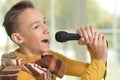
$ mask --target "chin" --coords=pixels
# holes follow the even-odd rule
[[[47,52],[51,49],[49,48],[45,49],[44,48],[43,52]]]

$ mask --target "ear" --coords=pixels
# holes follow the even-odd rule
[[[19,44],[23,43],[23,39],[21,35],[18,33],[12,33],[11,38],[15,43]]]

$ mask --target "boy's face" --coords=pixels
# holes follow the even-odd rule
[[[23,42],[19,44],[21,47],[32,52],[36,52],[34,53],[38,52],[40,53],[44,52],[49,51],[49,43],[48,39],[50,31],[50,30],[46,24],[45,17],[37,10],[33,8],[29,8],[31,9],[27,9],[20,14],[18,18],[19,20],[20,25],[19,26],[19,33],[21,36],[23,40]]]

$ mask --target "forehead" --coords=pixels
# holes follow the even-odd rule
[[[27,22],[25,23],[29,22],[28,23],[35,21],[39,21],[37,20],[42,21],[43,21],[44,17],[41,12],[34,8],[29,8],[25,10],[18,16],[20,17],[18,17],[20,22]]]

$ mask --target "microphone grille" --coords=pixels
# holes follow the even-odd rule
[[[66,42],[68,40],[67,37],[67,32],[63,31],[60,31],[56,33],[55,38],[58,42]]]

